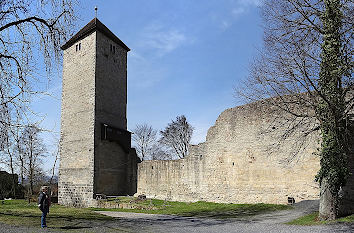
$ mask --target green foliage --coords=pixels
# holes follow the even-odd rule
[[[319,83],[320,99],[316,110],[316,114],[320,123],[322,135],[322,141],[320,153],[321,161],[321,168],[316,178],[321,184],[324,178],[328,183],[331,192],[336,196],[341,186],[345,185],[349,172],[347,166],[348,144],[348,131],[346,127],[345,114],[345,101],[343,93],[342,78],[345,72],[343,68],[343,57],[341,37],[342,21],[341,3],[340,0],[325,0],[325,10],[322,16],[322,20],[324,31],[321,59],[321,68],[319,76]]]

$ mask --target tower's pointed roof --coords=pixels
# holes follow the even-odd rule
[[[113,33],[101,22],[96,18],[93,19],[77,33],[60,48],[64,50],[68,48],[76,42],[84,38],[90,34],[95,31],[99,31],[109,38],[113,41],[120,45],[120,46],[128,51],[130,51],[130,49]]]

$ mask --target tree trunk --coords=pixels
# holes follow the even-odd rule
[[[16,179],[14,169],[12,163],[11,165],[12,180],[13,192],[13,198],[16,199],[16,189],[18,181]],[[12,158],[11,159],[12,161]]]
[[[32,165],[33,167],[32,161],[33,163],[32,158],[32,148],[30,148],[30,152],[29,165],[29,170],[30,174],[29,174],[30,190],[29,195],[32,196],[33,194],[33,169]]]
[[[322,220],[333,220],[337,218],[338,216],[338,194],[334,194],[330,191],[329,186],[329,185],[326,179],[323,179],[321,183],[320,194],[320,200],[319,215],[319,219]]]
[[[21,160],[21,183],[24,187],[24,163],[22,159]]]
[[[13,157],[13,154],[11,150],[10,149],[10,144],[11,144],[9,140],[9,136],[7,136],[6,139],[6,143],[7,153],[10,159],[9,164],[12,176],[12,194],[14,197],[15,199],[16,195],[16,189],[17,183],[15,177]]]
[[[16,198],[16,190],[17,182],[15,178],[15,174],[14,174],[15,172],[14,170],[13,157],[11,152],[8,147],[7,152],[8,150],[8,154],[10,158],[10,168],[12,176],[12,193],[14,198]],[[7,146],[9,147],[9,142]]]
[[[50,179],[50,185],[52,185],[53,180],[55,173],[55,169],[58,158],[59,152],[59,148],[56,153],[55,159],[52,170],[52,175]]]
[[[339,207],[339,190],[345,185],[349,174],[348,167],[348,142],[347,127],[345,119],[345,112],[346,106],[343,91],[342,81],[343,73],[343,56],[341,32],[343,16],[342,13],[342,5],[340,0],[324,0],[324,4],[325,8],[321,18],[323,25],[323,38],[321,58],[321,65],[318,82],[320,93],[320,99],[317,107],[316,112],[321,128],[322,140],[320,153],[321,161],[320,160],[321,167],[317,177],[321,187],[320,198],[319,216],[320,220],[333,220],[338,217]]]
[[[30,170],[30,178],[29,176],[30,182],[30,190],[29,195],[31,195],[32,197],[33,193],[33,171],[31,167]]]

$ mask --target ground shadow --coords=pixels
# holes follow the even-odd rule
[[[71,230],[78,229],[88,229],[93,227],[78,226],[65,226],[56,228],[57,229]],[[55,228],[56,227],[52,228],[55,229]]]

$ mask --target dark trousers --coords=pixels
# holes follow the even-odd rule
[[[48,211],[45,209],[42,210],[41,223],[41,227],[44,228],[42,227],[47,227],[46,224],[46,218]]]

